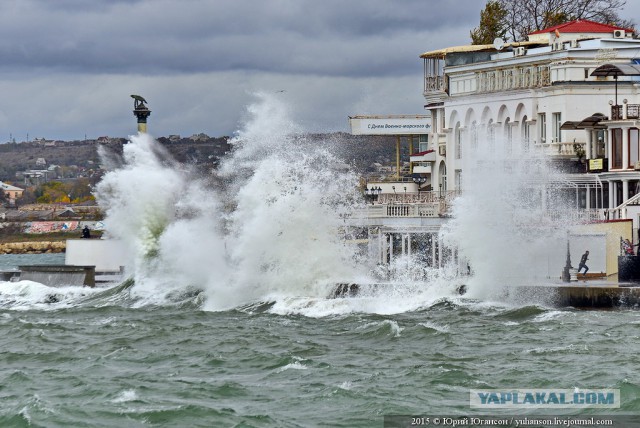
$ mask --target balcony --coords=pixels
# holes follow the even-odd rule
[[[621,105],[611,105],[611,120],[640,119],[640,104],[625,104]]]
[[[443,75],[437,75],[435,76],[426,76],[425,79],[424,90],[425,94],[428,93],[444,93],[446,88],[445,87],[445,80]]]
[[[392,194],[394,193],[384,193],[380,195],[377,201],[380,204],[410,204],[433,203],[443,200],[450,202],[461,194],[459,191],[451,190],[453,191],[433,191],[411,192]]]
[[[369,205],[365,209],[364,215],[369,218],[392,218],[403,217],[407,218],[434,217],[446,217],[451,203],[456,197],[460,195],[460,191],[425,191],[423,192],[389,193],[381,194]]]
[[[551,142],[549,143],[539,143],[534,145],[534,150],[537,150],[539,154],[552,157],[569,158],[578,157],[577,151],[581,151],[584,155],[585,152],[586,142]]]

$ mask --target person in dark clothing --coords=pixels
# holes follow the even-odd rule
[[[589,269],[587,265],[586,266],[586,262],[588,259],[589,252],[588,250],[582,255],[578,268],[578,272],[579,274],[583,267],[585,269],[584,274],[585,274],[585,276]]]
[[[90,228],[89,230],[88,226],[85,226],[82,231],[82,238],[89,239],[91,238],[90,232]]]

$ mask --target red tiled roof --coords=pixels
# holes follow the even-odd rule
[[[588,20],[576,20],[548,28],[529,33],[533,35],[553,32],[557,30],[561,33],[610,33],[616,30],[623,30],[631,32],[634,30],[606,24],[600,23]]]
[[[421,152],[411,154],[410,156],[420,156],[425,155],[429,153],[436,151],[432,149],[430,150],[429,150]]]

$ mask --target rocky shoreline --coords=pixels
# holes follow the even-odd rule
[[[0,243],[0,254],[31,254],[54,253],[63,253],[66,249],[66,241],[34,241],[32,242],[20,242]]]

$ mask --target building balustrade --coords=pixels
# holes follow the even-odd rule
[[[401,204],[381,204],[369,205],[365,208],[366,212],[364,214],[369,218],[391,218],[404,217],[408,218],[427,217],[437,217],[446,212],[447,204],[444,200],[431,203]]]
[[[500,91],[546,87],[551,85],[551,75],[549,65],[538,65],[540,66],[520,67],[516,67],[497,70],[476,72],[474,77],[459,77],[454,74],[448,75],[431,75],[425,76],[424,93],[429,94],[441,93],[447,90],[446,83],[447,76],[450,80],[449,87],[451,95],[466,93],[487,93]],[[470,79],[475,80],[475,84],[470,86],[468,83]]]
[[[443,200],[450,202],[456,197],[460,195],[460,191],[425,191],[423,192],[399,192],[395,194],[391,194],[387,193],[379,195],[377,202],[379,204],[422,204],[439,202]]]
[[[476,85],[478,93],[500,91],[516,89],[522,89],[549,86],[551,83],[549,66],[534,66],[532,67],[522,67],[491,71],[480,72],[476,73]]]
[[[374,219],[385,218],[420,218],[429,217],[433,218],[446,216],[450,205],[445,199],[437,202],[427,203],[405,204],[383,204],[367,205],[362,213],[368,218]],[[604,209],[566,209],[564,210],[547,210],[544,216],[539,219],[542,221],[547,220],[552,222],[573,223],[573,224],[586,223],[603,220],[606,216]]]
[[[622,105],[611,105],[611,120],[637,119],[640,119],[640,104],[626,104]],[[624,114],[626,109],[626,115]]]
[[[605,209],[566,209],[564,210],[546,210],[546,216],[553,221],[560,221],[564,223],[566,222],[576,224],[581,223],[585,223],[604,220],[605,216]]]
[[[541,154],[549,156],[554,156],[573,157],[577,156],[576,149],[580,146],[583,154],[586,146],[586,142],[551,142],[549,143],[539,143],[534,145],[534,149],[539,151]]]
[[[440,75],[433,76],[425,76],[424,92],[426,93],[441,92],[445,92],[444,76]]]

